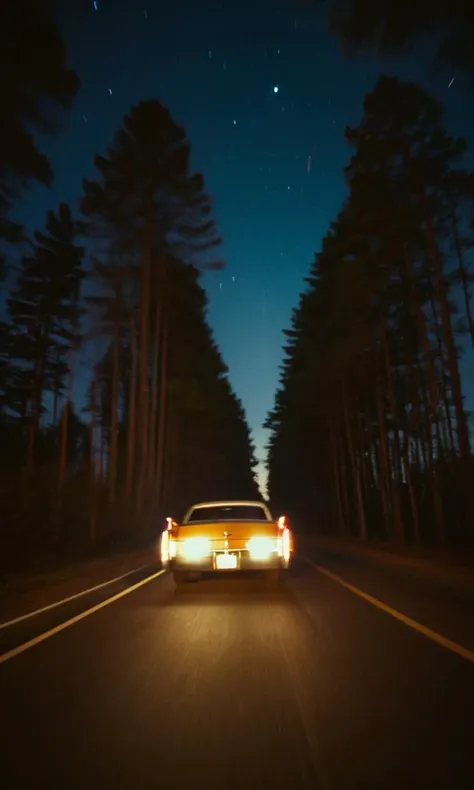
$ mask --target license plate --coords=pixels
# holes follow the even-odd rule
[[[233,569],[237,568],[237,555],[233,554],[216,554],[216,565],[217,569]]]

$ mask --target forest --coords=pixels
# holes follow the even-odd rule
[[[364,99],[360,123],[344,132],[352,155],[344,173],[349,195],[320,245],[289,328],[278,390],[266,424],[270,431],[268,462],[271,500],[293,513],[296,520],[319,532],[402,544],[473,546],[474,536],[473,457],[465,392],[470,383],[461,381],[460,359],[472,364],[474,329],[470,296],[474,239],[474,176],[468,165],[467,141],[449,134],[443,103],[414,83],[383,75]],[[444,81],[448,90],[457,79],[468,106],[472,106],[474,83],[474,5],[468,0],[413,4],[405,0],[330,0],[325,7],[326,28],[346,54],[359,60],[367,54],[400,62],[411,56],[421,72]],[[321,3],[310,0],[308,6],[317,16]]]
[[[12,47],[2,48],[1,69],[12,77],[2,83],[0,111],[0,259],[3,300],[0,328],[0,569],[5,570],[31,565],[51,556],[74,556],[142,545],[157,537],[168,511],[179,517],[192,500],[258,497],[254,452],[243,408],[228,379],[228,370],[207,322],[207,298],[200,281],[202,273],[224,267],[219,254],[220,240],[202,175],[190,169],[190,143],[183,128],[157,99],[142,100],[128,111],[105,152],[94,155],[95,177],[84,181],[78,207],[62,202],[45,216],[44,228],[31,232],[14,219],[27,192],[37,184],[52,187],[55,176],[37,141],[38,133],[61,134],[61,122],[80,89],[80,77],[69,68],[64,42],[48,5],[23,0],[4,11],[4,22]],[[33,46],[44,54],[36,63],[28,54]],[[25,28],[21,19],[27,10],[32,24]]]
[[[473,460],[470,431],[460,371],[460,355],[473,355],[474,327],[470,297],[474,220],[474,175],[466,167],[467,142],[451,135],[446,127],[443,106],[418,85],[383,75],[364,99],[361,122],[344,132],[352,154],[344,173],[349,195],[320,245],[288,330],[279,388],[266,424],[271,432],[268,464],[270,499],[316,531],[366,539],[419,544],[473,544]]]

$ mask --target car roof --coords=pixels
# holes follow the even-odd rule
[[[267,506],[264,502],[260,501],[240,500],[226,500],[222,501],[214,501],[204,502],[198,503],[193,505],[189,510],[196,509],[213,506],[219,507],[240,505],[247,506],[256,506],[260,507],[267,508]]]

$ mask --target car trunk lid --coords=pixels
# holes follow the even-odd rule
[[[244,548],[251,537],[278,537],[278,529],[275,522],[253,521],[220,521],[216,522],[206,522],[182,525],[179,531],[179,539],[182,540],[193,537],[200,537],[207,538],[211,541],[212,549],[217,550]]]

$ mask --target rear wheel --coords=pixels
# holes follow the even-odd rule
[[[264,571],[265,584],[269,587],[275,587],[279,584],[280,578],[280,571],[277,567]]]
[[[174,581],[177,586],[180,586],[186,583],[188,576],[187,572],[182,570],[173,570],[173,577]]]

